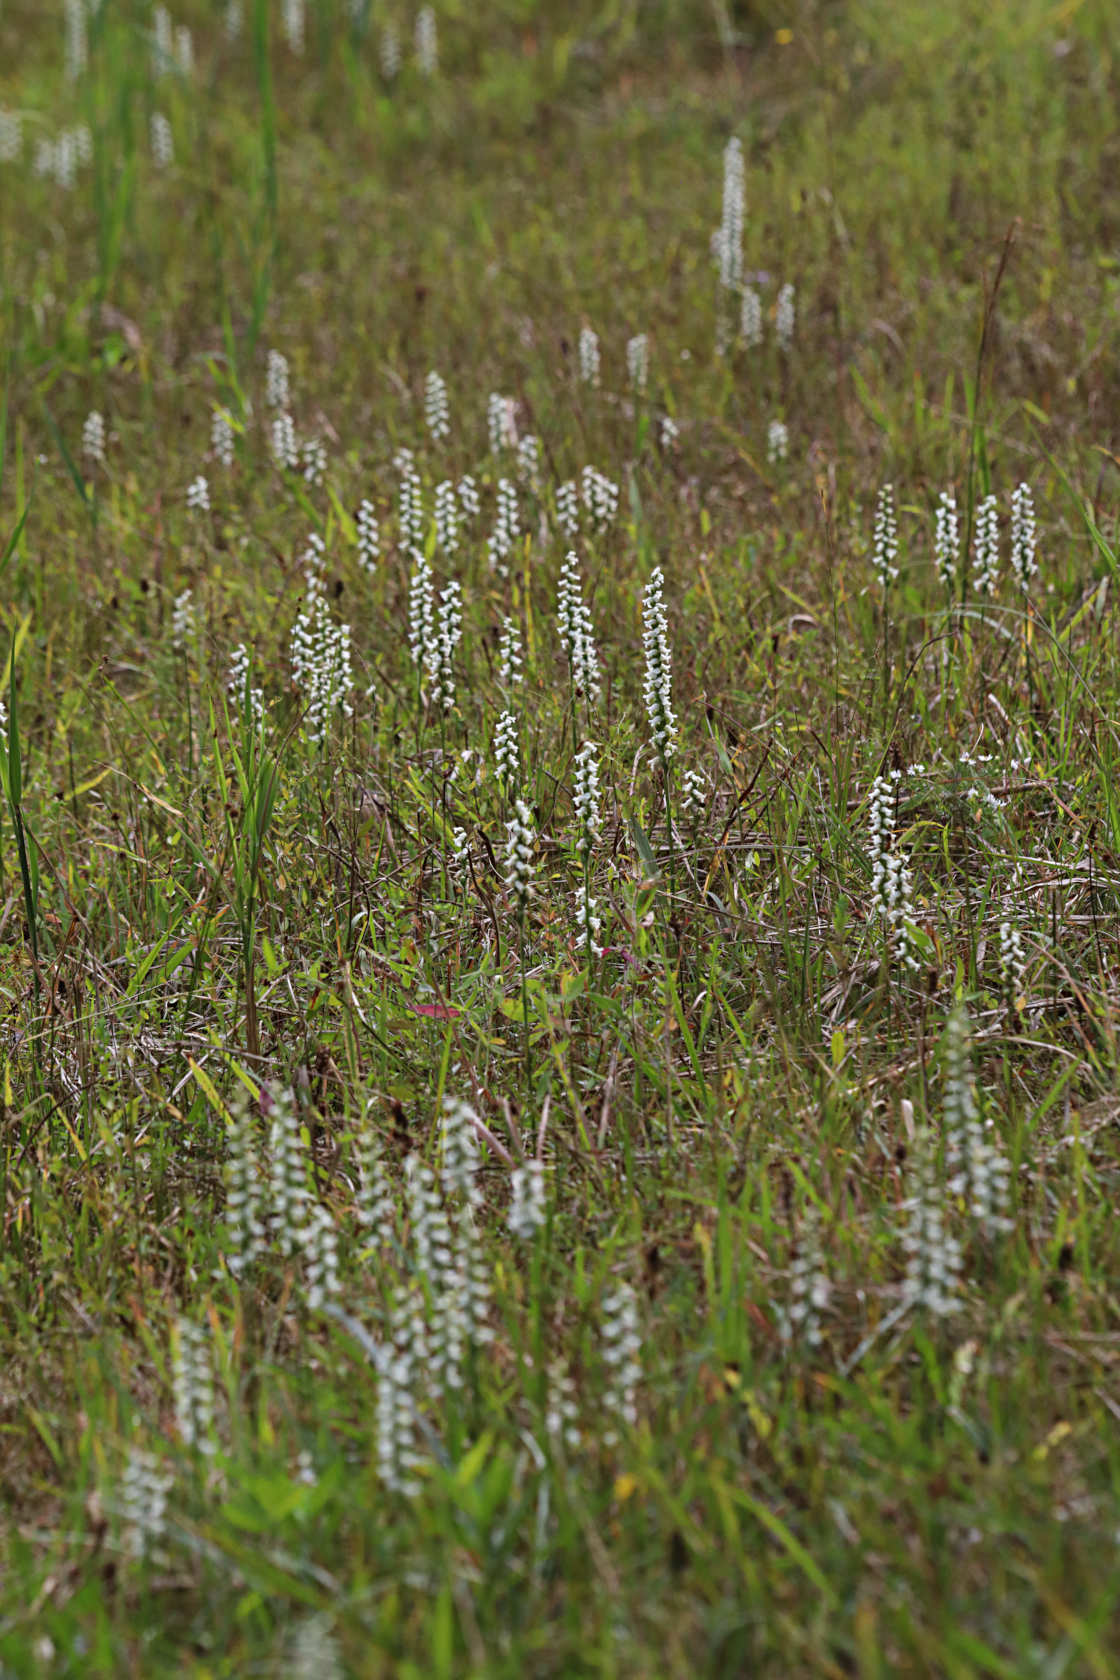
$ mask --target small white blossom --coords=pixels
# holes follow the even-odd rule
[[[271,441],[273,458],[278,467],[294,471],[299,467],[299,452],[292,419],[288,412],[282,411],[273,418],[271,430]]]
[[[222,467],[228,469],[233,467],[235,455],[235,437],[233,423],[228,413],[222,409],[217,409],[212,412],[211,423],[211,451]]]
[[[919,966],[911,930],[913,915],[910,874],[898,845],[894,822],[894,789],[891,781],[881,776],[873,781],[869,799],[869,852],[872,869],[871,891],[874,908],[885,927],[893,955],[903,967],[916,972]]]
[[[643,332],[632,336],[628,341],[626,349],[627,371],[632,389],[639,395],[644,394],[648,385],[649,362],[649,344],[648,335]]]
[[[266,374],[266,402],[269,407],[286,411],[291,406],[290,389],[290,374],[288,361],[282,353],[274,349],[268,351]]]
[[[415,46],[418,66],[422,74],[428,77],[434,76],[438,67],[438,50],[437,27],[434,9],[431,5],[424,5],[417,15],[415,30]]]
[[[511,688],[523,682],[523,658],[521,650],[521,637],[519,627],[511,617],[505,616],[503,620],[503,626],[499,643],[499,679],[505,687]]]
[[[792,283],[786,282],[781,288],[778,295],[775,318],[775,333],[782,350],[788,353],[792,347],[795,329],[796,312],[795,289]]]
[[[596,529],[603,530],[612,524],[617,513],[619,498],[619,486],[591,465],[585,465],[581,475],[581,497]]]
[[[514,805],[514,814],[507,826],[507,841],[505,851],[505,885],[515,902],[523,919],[534,887],[534,859],[536,836],[531,813],[526,803],[518,797]]]
[[[602,1300],[603,1319],[601,1333],[602,1358],[606,1368],[606,1385],[603,1397],[604,1408],[612,1421],[604,1433],[604,1442],[608,1445],[616,1444],[619,1438],[617,1426],[633,1427],[637,1421],[637,1391],[642,1375],[640,1359],[641,1347],[636,1296],[630,1284],[621,1281]]]
[[[998,582],[999,568],[999,518],[997,497],[992,493],[982,499],[977,507],[974,541],[974,585],[978,594],[990,597],[995,594]]]
[[[320,438],[312,437],[305,441],[302,449],[303,471],[304,481],[311,487],[318,487],[322,485],[327,467],[327,454],[325,446]]]
[[[949,590],[953,584],[959,559],[960,543],[959,521],[955,497],[951,492],[943,491],[939,496],[935,522],[935,562],[939,580]]]
[[[441,375],[435,370],[430,370],[425,381],[425,417],[429,433],[435,443],[445,442],[450,434],[450,410],[447,386]]]
[[[372,503],[364,498],[359,506],[356,517],[356,523],[359,565],[364,573],[371,576],[375,570],[380,550],[379,528]]]
[[[767,457],[769,464],[773,465],[784,461],[788,458],[789,448],[789,434],[787,426],[782,420],[775,418],[769,422],[767,437]]]
[[[288,48],[296,55],[302,55],[305,46],[306,14],[305,0],[283,0],[282,13],[283,29]]]
[[[491,453],[498,454],[504,449],[515,449],[519,440],[516,422],[516,403],[514,399],[492,392],[488,399],[487,412],[489,443]]]
[[[233,651],[227,681],[227,690],[239,709],[245,711],[250,722],[258,729],[264,724],[264,706],[262,689],[250,685],[251,660],[245,644],[239,644]]]
[[[598,336],[589,325],[583,325],[580,331],[578,345],[580,376],[582,382],[596,388],[600,382],[600,350]]]
[[[898,531],[894,500],[893,486],[888,483],[883,485],[878,494],[873,537],[873,564],[880,587],[885,594],[891,583],[898,579]]]
[[[763,340],[763,317],[761,299],[757,290],[751,286],[745,286],[742,293],[740,313],[740,333],[745,347],[751,349],[759,347]]]
[[[556,505],[558,522],[567,535],[574,536],[579,532],[579,491],[575,482],[568,481],[561,484],[556,490]]]
[[[960,1245],[948,1230],[944,1192],[938,1177],[936,1159],[931,1139],[924,1128],[915,1141],[911,1170],[913,1189],[903,1207],[908,1219],[902,1238],[907,1261],[902,1297],[907,1304],[920,1307],[937,1317],[945,1316],[956,1310],[962,1265]]]
[[[447,479],[436,485],[434,501],[434,512],[438,546],[443,555],[449,558],[457,552],[459,547],[455,486]]]
[[[193,511],[210,512],[210,501],[208,481],[204,475],[198,475],[189,484],[186,495],[187,507]]]
[[[184,1447],[209,1455],[217,1449],[213,1437],[214,1409],[214,1384],[208,1337],[203,1327],[184,1317],[179,1317],[172,1349],[172,1374],[175,1415],[179,1438]]]
[[[503,711],[498,720],[494,738],[493,748],[496,773],[509,794],[518,785],[520,778],[519,730],[516,716],[508,711]]]
[[[481,510],[481,502],[475,480],[472,476],[466,475],[460,481],[458,487],[458,494],[459,504],[465,520],[470,520],[478,516]]]
[[[192,591],[188,588],[175,597],[172,610],[171,633],[173,650],[180,653],[185,652],[197,633],[197,617]]]
[[[1031,492],[1027,483],[1021,483],[1012,494],[1011,531],[1011,556],[1012,568],[1020,589],[1025,594],[1029,592],[1031,582],[1038,570],[1036,559],[1036,523]]]
[[[519,479],[532,491],[537,492],[540,486],[540,441],[534,434],[525,434],[519,441],[517,448],[517,470]]]
[[[513,1169],[511,1176],[511,1203],[508,1219],[508,1226],[513,1235],[521,1240],[530,1241],[545,1224],[547,1215],[543,1162],[531,1160]]]
[[[387,81],[393,81],[399,73],[401,62],[401,48],[398,32],[392,24],[386,24],[381,33],[379,48],[379,61],[383,78]]]
[[[703,777],[693,769],[687,767],[682,774],[682,808],[686,815],[696,817],[703,813],[706,801],[705,783]]]
[[[645,667],[644,699],[653,742],[655,758],[665,767],[676,752],[676,720],[671,701],[672,664],[668,636],[668,622],[664,599],[664,582],[662,570],[659,565],[652,572],[643,595],[642,612]]]
[[[167,1505],[174,1479],[173,1474],[153,1453],[134,1444],[129,1449],[119,1486],[120,1490],[115,1504],[124,1529],[125,1545],[133,1558],[142,1557],[165,1534]]]
[[[583,597],[578,558],[573,550],[566,555],[560,574],[558,589],[558,618],[561,642],[568,659],[573,687],[577,695],[583,695],[591,702],[598,701],[601,693],[598,658],[591,616]]]
[[[98,465],[104,465],[106,452],[106,429],[103,417],[98,411],[93,410],[87,416],[83,425],[82,440],[82,453],[88,460]]]
[[[170,123],[166,115],[160,112],[153,112],[150,121],[150,135],[152,155],[157,168],[168,168],[174,161],[174,146],[173,135]]]
[[[432,685],[432,700],[446,712],[453,708],[455,696],[454,655],[461,639],[462,629],[461,587],[456,580],[451,580],[441,593],[434,638],[429,655],[428,667]]]

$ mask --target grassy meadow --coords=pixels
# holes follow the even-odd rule
[[[434,8],[373,0],[0,0],[0,1675],[413,1680],[700,1676],[1120,1680],[1120,646],[1120,143],[1116,15],[1106,0],[439,0]]]

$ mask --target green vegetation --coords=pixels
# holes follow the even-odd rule
[[[2,0],[0,68],[0,1676],[753,1676],[1120,1677],[1120,1154],[1118,501],[1120,141],[1114,8],[1102,1],[850,0],[439,1],[433,30],[383,0],[182,0],[167,19],[143,0]],[[981,592],[974,549],[996,520],[999,578]]]

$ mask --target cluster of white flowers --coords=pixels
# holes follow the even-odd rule
[[[304,441],[302,448],[302,461],[304,482],[313,488],[321,486],[325,477],[327,465],[327,454],[325,445],[319,437],[311,437]]]
[[[504,449],[516,449],[518,437],[516,419],[516,400],[497,393],[491,393],[488,400],[487,411],[489,445],[491,453],[498,454]]]
[[[458,495],[459,505],[465,521],[469,521],[477,517],[481,511],[481,501],[475,479],[470,475],[465,475],[460,481],[458,487]]]
[[[935,565],[939,579],[946,589],[951,589],[956,575],[960,549],[960,534],[958,512],[954,494],[949,491],[942,491],[939,496],[935,517],[935,534],[934,547]]]
[[[106,428],[103,416],[98,410],[92,410],[87,416],[83,424],[82,439],[82,454],[90,461],[98,465],[104,465],[106,456]]]
[[[373,505],[367,498],[363,498],[357,510],[356,525],[359,565],[364,573],[371,576],[375,570],[380,551],[379,528]]]
[[[152,14],[153,33],[152,46],[152,58],[153,70],[156,76],[164,74],[171,70],[174,64],[173,29],[171,16],[167,7],[157,3]]]
[[[430,563],[421,551],[413,549],[413,568],[410,579],[408,616],[410,657],[414,666],[430,665],[435,656],[435,618],[434,585]]]
[[[558,522],[567,535],[574,537],[579,532],[579,492],[575,481],[566,481],[558,486],[556,493],[556,508]]]
[[[789,1304],[785,1316],[783,1331],[787,1341],[799,1340],[811,1349],[821,1342],[821,1315],[828,1304],[831,1292],[829,1279],[824,1265],[819,1214],[814,1206],[808,1204],[802,1213],[796,1250],[791,1264]]]
[[[650,576],[642,600],[643,646],[645,661],[644,699],[654,747],[654,757],[665,769],[677,750],[677,722],[672,706],[672,663],[668,635],[668,623],[664,597],[664,580],[661,566],[656,566]]]
[[[291,415],[285,410],[277,414],[272,421],[271,434],[271,444],[273,457],[276,464],[280,468],[294,471],[298,468],[300,460],[299,451]]]
[[[164,113],[156,111],[152,113],[150,121],[150,142],[153,161],[158,169],[169,168],[174,160],[174,140],[170,121]]]
[[[291,404],[289,363],[284,355],[275,349],[270,349],[267,356],[266,373],[266,402],[269,407],[282,410],[288,410]]]
[[[1026,971],[1026,960],[1021,931],[1009,913],[999,924],[999,961],[1001,984],[1005,998],[1011,1007],[1017,1007],[1024,990]]]
[[[743,283],[743,235],[745,215],[745,172],[741,140],[734,136],[728,140],[723,156],[723,187],[721,220],[716,241],[720,286],[726,290],[738,293]]]
[[[582,695],[591,703],[599,700],[601,692],[598,658],[591,615],[583,596],[578,557],[573,550],[566,555],[560,574],[558,588],[558,619],[561,643],[569,662],[572,685],[577,695]]]
[[[743,289],[740,310],[740,334],[745,347],[749,349],[758,348],[763,342],[763,319],[761,298],[755,286],[746,285]]]
[[[649,363],[649,346],[648,335],[643,332],[630,337],[626,349],[627,372],[632,389],[639,395],[644,394],[648,385]]]
[[[230,1122],[226,1167],[226,1230],[228,1238],[227,1266],[234,1276],[240,1276],[263,1251],[267,1234],[264,1219],[266,1188],[260,1169],[256,1146],[254,1122],[247,1105],[241,1102],[234,1110]]]
[[[425,418],[429,433],[435,443],[443,443],[450,435],[450,412],[448,391],[446,383],[438,371],[430,370],[425,381]]]
[[[227,40],[234,42],[240,38],[243,26],[243,7],[242,0],[227,0],[224,15],[224,29]]]
[[[512,553],[520,532],[520,518],[516,487],[510,479],[500,478],[497,487],[497,508],[495,526],[487,545],[491,569],[497,569],[505,576],[507,569],[504,563]]]
[[[991,1122],[986,1125],[981,1119],[970,1068],[968,1016],[960,1003],[949,1014],[945,1037],[943,1110],[947,1165],[950,1175],[948,1187],[951,1192],[963,1196],[972,1218],[990,1235],[1009,1228],[1006,1212],[1009,1186],[1009,1163],[995,1140]]]
[[[580,376],[582,382],[596,388],[600,382],[600,349],[598,336],[590,326],[585,324],[581,327],[578,342],[578,353]]]
[[[302,1242],[306,1255],[306,1301],[310,1310],[319,1311],[327,1303],[336,1299],[341,1294],[341,1277],[338,1249],[338,1231],[333,1217],[321,1203],[315,1202],[310,1207],[302,1235]]]
[[[283,0],[282,19],[284,34],[289,49],[296,55],[302,55],[305,46],[306,12],[305,0]]]
[[[453,708],[455,696],[454,655],[462,636],[462,614],[461,589],[457,580],[451,580],[441,593],[434,638],[430,646],[428,657],[428,668],[431,681],[433,702],[447,712]]]
[[[540,492],[540,440],[533,434],[525,434],[518,443],[516,456],[518,477],[532,492]]]
[[[150,1451],[134,1444],[129,1448],[119,1485],[119,1494],[115,1500],[116,1509],[123,1526],[125,1546],[133,1558],[142,1558],[163,1536],[166,1529],[167,1507],[174,1480],[173,1473]]]
[[[602,1300],[602,1359],[607,1369],[603,1405],[612,1422],[604,1432],[604,1444],[615,1445],[619,1439],[618,1426],[633,1427],[637,1421],[637,1391],[642,1375],[640,1359],[641,1345],[636,1296],[632,1286],[621,1280]]]
[[[323,745],[336,710],[347,718],[353,714],[349,699],[353,686],[350,625],[335,620],[330,613],[324,583],[325,547],[318,533],[311,534],[305,556],[305,596],[291,632],[290,655],[293,678],[305,695],[307,736],[313,744]]]
[[[893,484],[885,483],[878,493],[873,535],[873,564],[879,585],[885,595],[891,584],[898,579],[898,530],[894,499]]]
[[[511,617],[505,615],[499,642],[499,678],[504,687],[511,688],[521,684],[523,680],[523,658],[521,648],[521,635],[519,627]]]
[[[585,465],[581,474],[581,498],[596,530],[604,530],[612,524],[616,516],[619,502],[619,486],[591,465]]]
[[[65,0],[64,14],[65,70],[68,79],[75,80],[88,65],[88,44],[85,0]]]
[[[519,784],[520,776],[519,728],[516,716],[508,710],[500,714],[495,732],[493,745],[495,769],[509,797],[513,791]]]
[[[532,1159],[513,1169],[511,1176],[511,1203],[508,1218],[508,1227],[515,1237],[529,1242],[544,1225],[547,1217],[547,1210],[543,1162]]]
[[[398,491],[398,522],[399,540],[402,547],[416,551],[422,550],[424,545],[424,527],[423,494],[420,477],[413,464],[410,452],[403,450],[398,453],[397,460],[400,472]]]
[[[774,465],[787,460],[789,451],[789,434],[787,425],[780,419],[774,418],[769,423],[767,437],[767,459],[769,464]]]
[[[685,768],[682,777],[682,809],[686,815],[697,817],[702,814],[706,803],[706,790],[703,775],[690,768]]]
[[[205,476],[200,474],[195,477],[188,486],[186,494],[186,503],[189,510],[201,512],[210,512],[210,498],[208,481]]]
[[[905,968],[915,972],[919,967],[911,932],[913,913],[911,876],[898,845],[894,820],[894,803],[899,772],[891,778],[877,776],[872,785],[869,798],[869,849],[872,872],[871,892],[874,909],[885,925],[893,956]]]
[[[907,1265],[903,1285],[903,1300],[908,1305],[921,1307],[935,1316],[945,1316],[956,1310],[962,1266],[961,1247],[948,1229],[944,1194],[938,1173],[934,1145],[925,1127],[915,1139],[911,1171],[913,1190],[902,1206],[908,1219],[902,1236]]]
[[[422,1291],[416,1287],[394,1302],[387,1339],[379,1358],[376,1418],[376,1452],[379,1478],[386,1490],[413,1498],[419,1491],[418,1474],[423,1461],[415,1446],[417,1408],[414,1395],[425,1350]]]
[[[515,800],[513,815],[507,826],[507,841],[505,851],[505,885],[515,902],[520,916],[524,919],[533,890],[534,880],[534,859],[536,838],[532,815],[526,802],[519,797]]]
[[[545,1430],[552,1442],[562,1444],[574,1452],[581,1445],[581,1437],[578,1425],[579,1412],[575,1386],[562,1360],[558,1359],[550,1364],[547,1374],[547,1396],[545,1418]]]
[[[22,150],[22,122],[20,113],[0,106],[0,163],[12,163],[18,161]]]
[[[172,1352],[172,1372],[175,1415],[179,1438],[184,1447],[209,1455],[216,1450],[213,1434],[214,1414],[214,1385],[208,1337],[203,1327],[184,1317],[179,1317]]]
[[[299,1252],[304,1243],[311,1198],[308,1186],[308,1159],[301,1134],[299,1115],[290,1092],[278,1089],[272,1092],[272,1110],[268,1146],[269,1166],[268,1189],[268,1230],[273,1245],[281,1255],[289,1259]]]
[[[782,350],[788,353],[792,347],[795,332],[796,314],[796,296],[794,284],[787,282],[780,289],[777,301],[775,317],[775,333]]]
[[[437,543],[442,554],[449,559],[459,549],[457,507],[455,485],[449,480],[444,480],[436,485],[434,496],[434,513]]]
[[[197,633],[196,611],[191,589],[188,588],[175,597],[173,602],[171,624],[171,637],[173,650],[180,653],[185,652]]]
[[[259,731],[264,722],[264,707],[263,692],[261,688],[251,686],[250,679],[251,662],[249,653],[244,644],[239,644],[232,653],[227,681],[227,690],[239,709],[245,712],[251,724]]]
[[[434,76],[438,67],[438,43],[436,17],[432,5],[425,5],[420,10],[417,16],[415,27],[415,44],[417,64],[422,74],[428,77]]]
[[[92,162],[93,146],[91,131],[86,124],[61,131],[56,141],[43,137],[36,142],[33,164],[34,173],[38,176],[54,179],[58,185],[68,190],[74,187],[79,166],[86,167]]]
[[[667,451],[673,448],[679,439],[679,426],[670,415],[666,414],[661,417],[660,424],[660,445],[663,451]]]
[[[214,409],[211,419],[211,452],[222,467],[228,469],[233,466],[235,455],[235,435],[232,419],[225,409]]]
[[[390,22],[382,29],[379,46],[379,59],[382,75],[386,81],[393,81],[399,73],[401,62],[401,49],[399,36],[395,27]]]
[[[1038,569],[1036,559],[1036,523],[1031,491],[1027,483],[1020,483],[1012,495],[1011,528],[1011,556],[1012,568],[1021,591],[1026,594]]]
[[[396,1219],[396,1200],[389,1183],[379,1136],[367,1118],[365,1127],[359,1141],[359,1181],[356,1196],[357,1223],[365,1230],[376,1235],[383,1241],[392,1229]]]
[[[974,540],[974,585],[978,593],[990,597],[995,594],[998,582],[999,568],[999,521],[997,497],[990,493],[982,499],[977,507]]]
[[[573,806],[579,828],[577,850],[582,866],[582,881],[576,899],[577,947],[585,948],[596,957],[603,955],[600,943],[601,921],[590,888],[591,859],[600,838],[600,801],[599,770],[595,745],[586,740],[576,755],[573,795]]]

